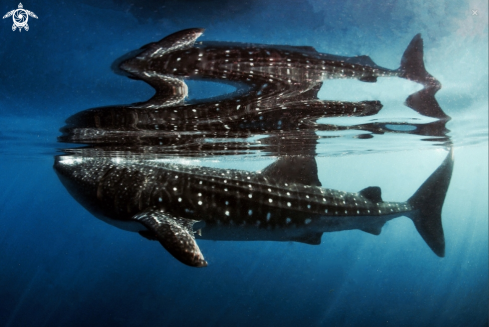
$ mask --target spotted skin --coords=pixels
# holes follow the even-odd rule
[[[88,133],[96,135],[107,133],[136,132],[137,135],[166,132],[201,132],[250,131],[254,132],[280,130],[290,130],[310,127],[311,122],[321,118],[332,117],[369,116],[378,113],[382,107],[379,101],[344,102],[340,101],[325,101],[314,99],[289,102],[283,102],[278,106],[267,106],[251,97],[243,97],[239,99],[227,100],[214,103],[205,103],[160,109],[151,109],[146,107],[118,106],[89,109],[72,116],[67,121],[68,125],[63,129],[68,133],[84,136]]]
[[[264,94],[272,94],[275,89],[284,89],[282,84],[291,86],[304,85],[302,90],[292,90],[297,93],[306,91],[312,85],[327,79],[354,78],[373,81],[378,77],[404,76],[402,69],[391,70],[378,66],[367,56],[343,57],[319,53],[312,47],[302,47],[267,45],[243,43],[205,42],[194,43],[203,32],[203,29],[189,29],[174,33],[158,42],[149,45],[143,48],[143,52],[120,63],[120,69],[151,84],[153,77],[163,75],[185,77],[214,78],[233,81],[242,81],[245,76],[247,81],[260,87],[265,84],[277,85]],[[422,47],[421,38],[416,36],[414,40],[418,47]]]
[[[317,178],[317,170],[314,157],[302,158],[304,165],[287,165],[287,157],[280,158],[281,164],[274,164],[260,172],[190,166],[134,157],[102,157],[60,156],[56,157],[54,168],[68,191],[83,205],[98,217],[110,223],[130,223],[134,229],[134,222],[141,223],[133,230],[141,232],[148,229],[173,256],[187,265],[201,267],[206,263],[194,238],[195,225],[199,233],[198,238],[222,240],[258,240],[295,241],[319,245],[322,232],[330,232],[357,229],[378,235],[386,221],[401,216],[411,217],[421,235],[438,255],[444,256],[444,239],[441,224],[441,210],[451,175],[453,160],[450,154],[438,169],[408,202],[386,202],[381,199],[379,187],[371,187],[355,193],[322,188]],[[433,196],[437,201],[429,202]],[[423,211],[425,206],[431,210]],[[300,178],[293,174],[305,176]]]
[[[424,70],[422,40],[419,35],[415,36],[404,55],[400,69],[392,70],[379,67],[368,56],[342,57],[319,53],[311,47],[303,47],[215,42],[194,42],[202,33],[203,29],[189,29],[172,34],[158,42],[150,44],[117,60],[113,66],[116,71],[144,81],[154,87],[156,94],[150,100],[130,105],[96,108],[77,113],[68,119],[60,140],[65,142],[96,143],[106,142],[163,145],[162,134],[179,133],[210,135],[210,133],[239,132],[252,133],[316,128],[321,130],[364,129],[377,133],[391,132],[379,124],[356,126],[331,126],[314,123],[317,119],[330,117],[369,116],[377,114],[382,107],[380,101],[363,101],[355,102],[319,100],[317,96],[323,81],[330,79],[351,78],[372,82],[378,77],[403,77],[423,83],[429,91],[410,98],[409,105],[422,114],[438,118],[447,117],[437,105],[434,95],[441,85]],[[210,80],[231,83],[239,88],[232,94],[195,103],[185,102],[188,91],[184,79]]]
[[[197,244],[196,244],[192,227],[196,221],[171,216],[162,209],[150,208],[142,213],[133,217],[134,220],[139,222],[159,235],[158,239],[165,249],[175,257],[179,258],[180,261],[190,266],[199,267],[205,267],[207,264]]]
[[[93,122],[98,128],[124,127],[135,130],[196,131],[249,129],[259,129],[262,122],[282,122],[272,129],[297,128],[303,119],[326,117],[351,116],[364,116],[376,114],[382,107],[379,101],[346,102],[342,101],[326,101],[317,99],[317,94],[324,80],[352,78],[373,83],[379,77],[398,77],[407,78],[439,89],[440,85],[424,68],[423,57],[423,44],[420,34],[414,37],[403,56],[400,69],[390,70],[376,65],[368,56],[344,57],[318,53],[313,47],[306,47],[216,42],[195,42],[204,29],[188,29],[170,35],[158,42],[149,44],[136,53],[132,53],[116,61],[115,70],[150,84],[157,93],[150,100],[122,108],[104,109],[92,109],[88,115],[96,116]],[[193,104],[183,102],[189,93],[183,79],[210,80],[238,85],[239,92],[230,97]]]

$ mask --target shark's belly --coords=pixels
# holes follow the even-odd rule
[[[369,216],[364,215],[350,216],[343,216],[339,217],[335,216],[323,216],[315,221],[313,225],[316,230],[321,230],[324,232],[330,232],[350,230],[356,229],[375,234],[379,234],[381,229],[386,222],[392,219],[403,216],[408,213],[403,213]]]
[[[109,218],[100,213],[92,212],[96,218],[100,219],[106,223],[121,229],[124,230],[134,232],[146,231],[148,229],[139,222],[134,220],[125,220],[115,219]]]
[[[259,227],[255,225],[224,225],[208,224],[196,232],[195,237],[198,239],[217,240],[226,241],[295,241],[312,232],[311,229],[302,227],[292,227],[288,228],[284,227],[274,227],[270,226],[264,227]]]

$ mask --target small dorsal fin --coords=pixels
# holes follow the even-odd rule
[[[205,30],[201,28],[191,28],[176,32],[168,36],[157,42],[151,43],[146,45],[141,48],[146,50],[136,57],[142,60],[146,60],[155,57],[159,57],[173,51],[185,49],[189,48],[193,46],[196,40]]]
[[[276,181],[276,182],[287,183],[296,183],[311,186],[321,186],[318,176],[317,164],[314,156],[281,156],[278,160],[271,164],[262,171],[263,175]]]
[[[151,208],[133,217],[133,219],[141,223],[152,232],[156,234],[156,238],[171,255],[184,264],[195,267],[205,267],[207,264],[195,240],[193,230],[193,224],[198,221],[188,219],[175,217],[164,211],[156,208]]]
[[[292,241],[308,244],[313,245],[317,245],[321,244],[322,232],[319,232],[315,233],[311,232],[292,239]]]
[[[381,197],[381,191],[380,187],[367,187],[358,193],[371,201],[375,203],[378,203],[383,201]]]

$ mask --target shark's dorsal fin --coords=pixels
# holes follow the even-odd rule
[[[148,44],[142,47],[145,51],[136,57],[139,59],[144,60],[162,56],[168,53],[173,51],[186,49],[192,47],[197,39],[205,30],[201,28],[192,28],[180,31],[167,36],[160,41]]]
[[[321,244],[321,238],[323,233],[322,232],[312,233],[313,232],[297,237],[293,238],[292,241],[308,244],[313,245],[317,245]]]
[[[164,211],[156,208],[151,208],[133,217],[133,219],[139,222],[151,231],[155,233],[157,239],[169,253],[181,262],[187,265],[195,267],[205,267],[207,264],[197,244],[193,235],[193,224],[198,221],[188,219],[175,217]]]
[[[280,183],[294,183],[312,186],[321,186],[318,176],[317,164],[314,156],[282,156],[263,170],[262,173],[265,177],[270,178]]]
[[[358,193],[368,199],[374,203],[378,203],[383,201],[381,197],[381,191],[380,187],[367,187]]]

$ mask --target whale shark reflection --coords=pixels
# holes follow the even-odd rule
[[[371,186],[355,193],[323,188],[317,175],[316,146],[320,140],[336,137],[324,133],[357,131],[353,138],[366,139],[385,133],[415,134],[451,145],[445,124],[450,118],[442,111],[434,96],[442,85],[426,71],[423,61],[423,41],[420,35],[415,36],[403,54],[399,69],[378,67],[368,56],[343,57],[320,53],[311,47],[306,47],[217,42],[196,42],[203,29],[188,29],[170,35],[158,42],[149,44],[118,59],[112,67],[117,72],[149,84],[157,91],[151,99],[134,104],[88,109],[68,117],[58,141],[87,144],[85,148],[65,149],[66,154],[55,157],[54,169],[68,192],[97,218],[123,229],[136,232],[148,239],[158,241],[176,259],[189,266],[204,267],[207,263],[197,243],[198,239],[237,241],[289,241],[320,245],[323,233],[357,229],[377,236],[387,221],[402,216],[409,217],[424,240],[436,255],[445,256],[445,244],[441,215],[453,168],[452,149],[443,162],[406,202],[384,202],[379,187]],[[424,88],[407,98],[406,105],[419,113],[437,119],[430,122],[380,120],[373,118],[382,108],[380,101],[353,102],[320,100],[317,95],[324,81],[330,79],[351,78],[370,83],[384,77],[399,77],[422,84]],[[275,162],[259,172],[185,165],[162,161],[165,155],[196,156],[242,154],[251,149],[279,157]],[[236,85],[236,92],[225,96],[190,102],[185,101],[188,91],[185,79],[216,81]],[[319,119],[333,117],[368,117],[368,122],[341,125],[322,123]]]
[[[286,139],[289,132],[298,130],[329,131],[357,130],[371,132],[370,136],[362,133],[358,138],[366,138],[386,133],[405,133],[443,137],[448,131],[443,126],[450,118],[442,111],[434,96],[442,85],[426,71],[423,61],[423,41],[419,34],[415,36],[405,51],[399,69],[391,70],[378,66],[367,56],[343,57],[320,53],[311,47],[219,42],[195,42],[202,33],[203,29],[189,29],[172,34],[159,41],[130,52],[114,62],[113,69],[117,72],[150,84],[157,91],[150,100],[128,105],[110,106],[85,110],[71,116],[66,121],[60,141],[76,143],[175,146],[209,138],[246,138],[251,135],[287,132],[282,137]],[[359,101],[355,102],[322,100],[317,97],[324,80],[333,79],[354,78],[366,82],[373,82],[379,77],[389,77],[393,76],[409,79],[424,85],[423,89],[408,97],[405,104],[422,115],[439,119],[439,123],[406,123],[406,128],[387,128],[400,122],[373,122],[351,125],[338,125],[318,123],[320,118],[354,117],[369,117],[377,114],[384,106],[378,101]],[[204,80],[232,84],[238,88],[236,92],[219,97],[190,102],[185,101],[188,91],[185,79]]]

